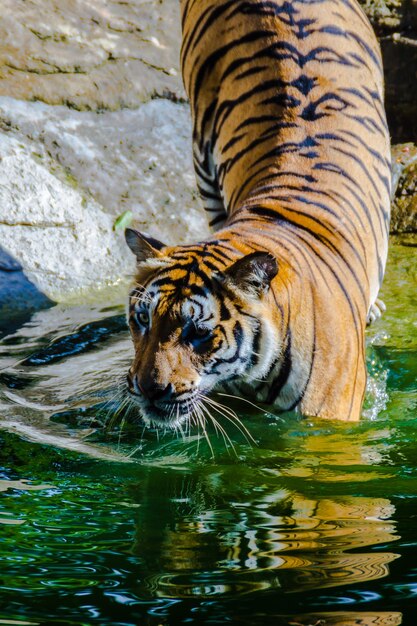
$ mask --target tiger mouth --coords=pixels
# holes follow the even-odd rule
[[[134,401],[139,407],[141,412],[141,416],[147,426],[152,426],[173,429],[187,422],[191,416],[193,403],[197,397],[191,395],[189,398],[181,400],[175,400],[158,404],[154,404],[135,393],[129,392]]]

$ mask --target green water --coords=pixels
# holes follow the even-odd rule
[[[36,314],[30,323],[0,341],[0,624],[112,624],[116,625],[227,624],[315,625],[321,618],[327,626],[417,624],[417,249],[413,240],[393,243],[383,296],[389,310],[369,333],[369,390],[363,419],[359,425],[336,424],[268,414],[236,401],[234,406],[257,442],[251,446],[238,431],[227,425],[235,450],[211,433],[214,458],[206,441],[193,437],[183,440],[147,431],[135,424],[123,428],[103,429],[105,421],[118,423],[116,389],[132,354],[118,297],[86,306],[60,306]]]

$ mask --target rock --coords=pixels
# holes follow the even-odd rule
[[[196,205],[191,158],[190,120],[187,107],[181,104],[185,96],[179,69],[180,23],[177,0],[41,0],[21,1],[3,0],[0,27],[0,119],[0,242],[22,265],[29,281],[51,298],[62,300],[76,293],[86,293],[98,287],[131,276],[135,262],[123,239],[123,234],[112,229],[119,215],[130,211],[139,226],[172,243],[203,237],[206,231],[205,217]],[[5,283],[9,284],[8,301],[14,284],[17,305],[20,292],[16,282],[17,275],[3,269],[1,298],[5,298]]]
[[[359,2],[362,6],[376,31],[381,36],[399,29],[404,22],[408,13],[408,2],[403,2],[400,0],[359,0]]]
[[[393,147],[393,183],[396,190],[392,205],[391,228],[391,233],[404,233],[417,232],[417,145],[410,143],[406,144],[400,145]]]
[[[416,112],[417,92],[417,33],[406,36],[397,33],[381,41],[381,45],[383,53],[386,88],[386,109],[389,126],[394,143],[410,141],[417,141],[417,116]]]
[[[124,245],[112,237],[112,218],[93,200],[86,197],[63,182],[35,158],[31,149],[10,136],[2,135],[0,139],[1,166],[0,171],[0,241],[9,253],[21,262],[29,279],[43,292],[53,299],[59,299],[62,291],[68,294],[79,290],[81,284],[86,288],[102,285],[115,278],[114,271],[122,275],[125,269]]]
[[[180,21],[177,0],[59,0],[33,0],[29,2],[4,0],[0,25],[0,157],[3,166],[0,173],[0,240],[5,249],[20,261],[28,278],[51,299],[62,300],[76,293],[83,293],[130,276],[134,269],[134,259],[124,242],[123,233],[114,228],[120,215],[132,215],[137,226],[172,244],[200,239],[207,233],[206,219],[196,201],[195,182],[191,157],[190,119],[179,69]]]
[[[118,109],[122,107],[134,107],[156,95],[172,94],[177,99],[184,98],[184,93],[179,68],[180,24],[178,0],[125,0],[121,2],[116,0],[34,0],[27,2],[12,0],[2,0],[0,27],[0,94],[30,101],[37,100],[51,104],[62,104],[81,110]]]
[[[386,110],[391,133],[394,142],[417,141],[417,117],[416,113],[417,89],[416,73],[417,63],[417,0],[359,0],[380,38],[384,67],[386,91]]]
[[[192,165],[189,111],[186,105],[165,100],[152,100],[136,110],[97,113],[75,111],[62,106],[54,107],[40,103],[27,103],[0,97],[0,120],[7,131],[0,135],[0,240],[8,251],[21,262],[28,276],[40,290],[55,300],[62,300],[75,293],[93,289],[131,276],[134,269],[134,260],[124,241],[123,234],[113,229],[117,216],[128,210],[132,212],[136,225],[170,244],[199,240],[208,232],[205,216],[196,199],[195,182]]]

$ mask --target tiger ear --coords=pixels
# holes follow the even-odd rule
[[[276,259],[271,254],[264,252],[255,252],[241,258],[225,270],[225,277],[242,290],[252,295],[259,296],[265,293],[269,290],[271,282],[278,272],[278,264]]]
[[[125,228],[125,236],[127,244],[137,258],[138,263],[142,263],[151,259],[158,259],[162,257],[161,250],[166,246],[161,242],[145,234],[130,228]]]

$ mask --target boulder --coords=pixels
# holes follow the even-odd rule
[[[123,233],[117,231],[117,217],[129,211],[136,226],[171,244],[201,239],[208,232],[205,217],[196,200],[195,183],[192,167],[189,111],[186,105],[165,100],[153,100],[136,109],[97,113],[76,111],[66,107],[24,102],[0,97],[0,118],[3,124],[3,132],[0,137],[0,242],[12,256],[19,260],[31,281],[51,299],[62,300],[75,293],[93,289],[131,277],[134,270],[134,258],[124,242]]]
[[[178,0],[90,0],[35,0],[17,3],[13,0],[3,0],[0,25],[0,158],[3,166],[0,173],[0,245],[20,262],[28,279],[51,299],[62,300],[131,277],[134,270],[134,260],[123,239],[122,226],[130,222],[171,244],[200,239],[208,232],[205,217],[197,202],[191,154],[190,118],[179,69],[180,25]]]

